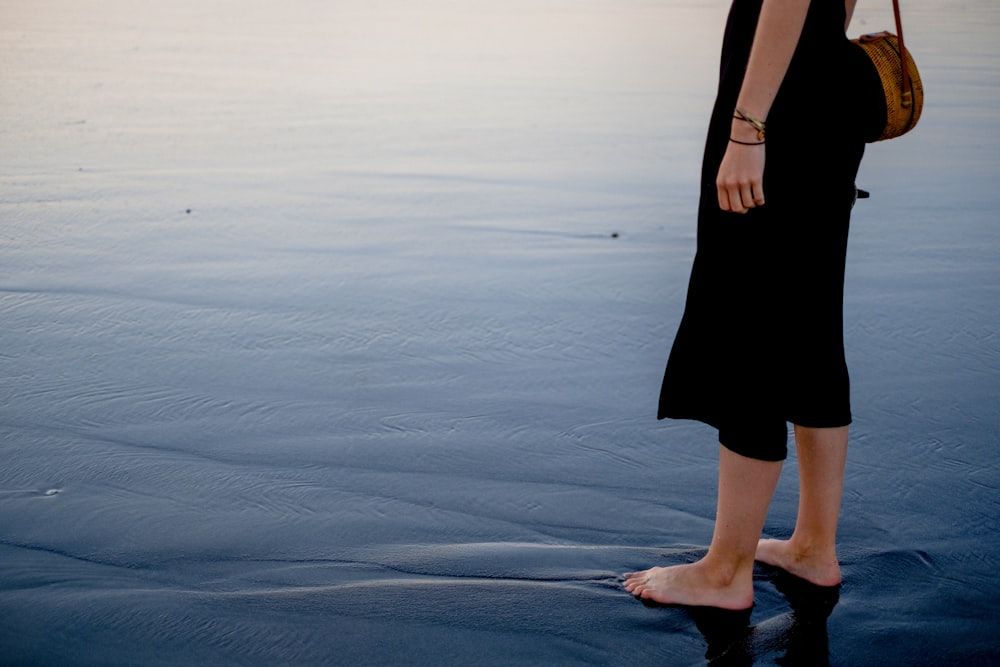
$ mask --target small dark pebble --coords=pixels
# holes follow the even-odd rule
[[[188,214],[190,214],[192,211],[193,210],[189,208],[184,211]]]
[[[619,233],[617,232],[612,232],[611,234],[611,238],[619,238]]]

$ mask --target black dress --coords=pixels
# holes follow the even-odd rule
[[[696,252],[689,284],[685,309],[668,361],[659,401],[658,418],[697,419],[718,428],[720,443],[739,454],[762,460],[782,460],[786,457],[787,422],[814,427],[844,426],[851,422],[848,374],[843,347],[843,286],[849,219],[856,192],[854,182],[864,148],[862,119],[843,105],[859,85],[860,50],[849,43],[844,32],[845,12],[843,0],[813,0],[794,56],[768,116],[764,182],[766,204],[741,215],[719,209],[715,180],[724,153],[761,6],[761,0],[734,0],[726,26],[717,99],[710,124],[703,163]]]

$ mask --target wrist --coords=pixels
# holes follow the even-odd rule
[[[732,143],[749,146],[754,145],[764,145],[764,139],[759,136],[759,131],[743,121],[734,119],[731,128],[729,138]]]
[[[766,124],[763,119],[745,110],[740,107],[736,107],[733,114],[733,120],[731,126],[731,137],[741,141],[764,141],[766,133]]]
[[[732,143],[743,146],[765,146],[765,141],[761,140],[747,141],[740,140],[730,137],[729,141]]]

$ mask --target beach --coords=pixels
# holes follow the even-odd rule
[[[844,583],[832,600],[761,568],[749,616],[643,606],[621,588],[622,572],[697,559],[712,538],[718,453],[717,433],[702,424],[655,420],[659,383],[681,313],[694,250],[700,160],[716,79],[727,2],[578,0],[317,2],[33,0],[0,8],[0,665],[703,665],[992,665],[1000,661],[1000,467],[995,452],[1000,436],[1000,65],[1000,9],[990,0],[904,2],[905,36],[922,74],[927,106],[911,135],[868,146],[857,184],[872,193],[853,210],[845,291],[845,338],[854,416],[839,537]],[[764,529],[768,536],[788,537],[795,521],[797,486],[793,447]],[[861,0],[851,34],[891,28],[891,4]]]

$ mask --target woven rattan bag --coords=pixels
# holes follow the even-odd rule
[[[852,41],[862,49],[870,60],[881,82],[886,104],[885,124],[880,134],[868,140],[872,142],[898,137],[912,129],[920,118],[923,104],[923,87],[915,62],[904,44],[898,0],[893,0],[894,13],[897,33],[883,32],[864,35]]]

